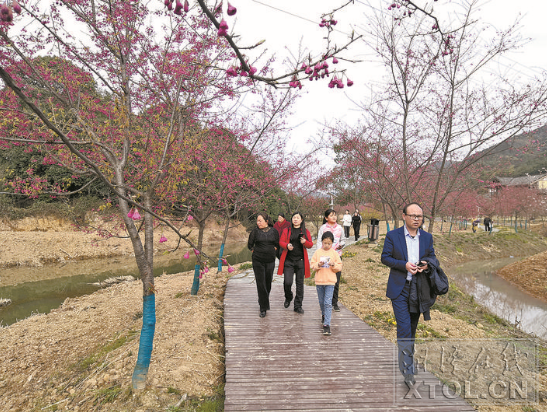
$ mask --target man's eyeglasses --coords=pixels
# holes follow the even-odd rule
[[[424,215],[405,215],[411,218],[413,220],[422,220],[423,216]]]

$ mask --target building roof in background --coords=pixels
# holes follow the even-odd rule
[[[547,174],[543,174],[539,175],[528,175],[517,177],[500,177],[496,176],[494,180],[505,186],[517,186],[530,185],[543,178],[547,176]]]

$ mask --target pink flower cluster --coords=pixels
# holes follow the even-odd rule
[[[20,14],[22,10],[20,5],[19,4],[16,0],[13,0],[11,4],[7,4],[9,3],[7,1],[0,6],[0,20],[4,22],[8,22],[8,23],[13,21],[13,11],[14,11],[18,14]]]
[[[163,243],[167,241],[168,239],[162,234],[159,240],[159,243]]]
[[[226,72],[227,76],[235,77],[239,75],[243,77],[246,77],[254,75],[257,71],[258,70],[254,67],[249,65],[249,72],[245,71],[242,67],[237,67],[233,66],[227,69]]]
[[[334,26],[337,24],[337,20],[331,19],[330,20],[322,19],[320,23],[319,24],[320,27],[327,27]]]
[[[302,89],[302,85],[300,81],[294,76],[291,82],[289,82],[289,86],[294,88],[299,87],[297,88]]]
[[[189,5],[188,0],[185,0],[184,5],[178,0],[176,0],[176,1],[174,9],[174,14],[181,15],[183,10],[187,14],[189,10]],[[164,3],[167,8],[169,11],[173,10],[173,6],[174,0],[165,0]]]
[[[399,5],[401,4],[392,3],[388,8],[388,10],[392,10],[393,9],[402,7]]]
[[[138,209],[135,209],[134,212],[132,207],[131,209],[128,213],[127,216],[132,219],[136,221],[141,219],[141,215],[139,214]]]
[[[313,68],[305,64],[302,64],[301,69],[304,69],[304,73],[308,75],[310,81],[317,80],[324,78],[329,75],[329,67],[328,62],[324,60],[324,61],[317,63]],[[328,85],[330,89],[335,87],[343,89],[344,85],[341,78],[337,78],[337,76],[333,76]],[[301,87],[300,82],[296,78],[292,78],[294,79],[288,84],[292,87]],[[355,83],[349,79],[347,79],[347,86],[350,87]],[[333,64],[337,64],[339,62],[337,58],[333,56],[332,61]]]
[[[228,29],[229,27],[227,23],[224,19],[222,19],[219,26],[218,32],[218,36],[224,36],[228,35]],[[228,2],[227,12],[228,16],[232,16],[236,14],[237,10],[237,9]],[[217,8],[217,12],[219,11]]]

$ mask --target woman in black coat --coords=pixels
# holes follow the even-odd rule
[[[252,253],[252,262],[258,294],[258,299],[260,307],[260,317],[266,317],[266,311],[270,309],[269,297],[275,264],[276,252],[279,247],[279,232],[270,225],[270,219],[268,215],[264,213],[260,213],[257,217],[257,225],[250,234],[248,242],[248,247]]]
[[[354,229],[355,241],[359,241],[358,240],[360,236],[359,231],[360,233],[360,228],[362,220],[361,215],[360,217],[359,211],[356,210],[353,216],[352,217],[352,225]]]

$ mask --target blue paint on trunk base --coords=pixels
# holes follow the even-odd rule
[[[191,295],[197,295],[198,291],[199,291],[200,281],[199,277],[200,273],[200,265],[198,264],[196,265],[195,266],[195,272],[192,286],[191,291]]]
[[[147,375],[150,363],[153,346],[153,341],[154,337],[156,320],[155,311],[155,294],[151,294],[143,297],[143,324],[140,336],[138,358],[132,377],[132,387],[136,390],[141,390],[145,388]]]
[[[225,243],[222,243],[220,249],[219,256],[218,267],[218,271],[221,272],[222,270],[222,259],[224,248]]]

